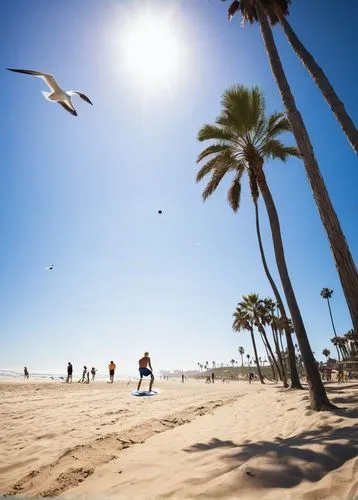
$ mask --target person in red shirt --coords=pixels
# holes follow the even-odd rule
[[[145,352],[143,357],[139,360],[139,367],[140,379],[138,384],[137,391],[139,391],[143,377],[145,377],[150,376],[151,378],[149,386],[149,391],[153,390],[152,389],[153,384],[154,380],[153,370],[151,364],[151,360],[148,352]]]

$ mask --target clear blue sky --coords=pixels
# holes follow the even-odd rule
[[[227,4],[214,0],[146,0],[152,16],[167,16],[171,32],[181,40],[180,73],[148,92],[146,79],[141,74],[135,80],[124,63],[123,38],[126,29],[137,23],[144,0],[84,0],[53,2],[45,0],[3,0],[0,38],[1,95],[0,262],[0,368],[62,371],[70,360],[78,371],[84,363],[105,370],[110,359],[116,360],[121,372],[135,373],[137,360],[144,350],[150,351],[155,369],[195,367],[198,361],[240,359],[236,349],[241,345],[252,352],[248,335],[231,331],[232,313],[243,293],[258,292],[263,296],[272,295],[261,266],[254,228],[254,216],[245,180],[242,206],[235,216],[226,205],[226,182],[205,205],[200,198],[203,185],[195,185],[196,157],[201,147],[195,140],[201,124],[213,121],[218,113],[222,91],[231,84],[259,85],[266,94],[268,111],[282,109],[257,26],[240,27],[239,19],[229,25],[226,15]],[[338,332],[342,334],[352,327],[327,241],[300,161],[294,160],[289,163],[268,165],[266,169],[281,221],[288,265],[313,350],[320,356],[323,347],[330,347],[331,328],[326,304],[319,296],[323,286],[334,288],[332,306]],[[358,257],[358,168],[355,156],[325,102],[277,27],[275,36],[289,80],[309,130],[324,177],[356,261]],[[334,0],[316,0],[295,0],[289,22],[326,71],[354,119],[358,123],[356,58],[358,2],[347,0],[349,15],[337,19]],[[74,117],[41,96],[47,85],[38,79],[5,71],[6,66],[53,72],[65,89],[80,89],[92,99],[93,107],[75,97],[79,117]],[[266,216],[262,210],[263,235],[271,269],[277,277]],[[48,264],[55,264],[52,272],[43,270]]]

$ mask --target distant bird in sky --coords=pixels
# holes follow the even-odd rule
[[[50,266],[45,267],[45,270],[53,270],[54,269],[54,265],[50,265]]]
[[[158,214],[162,215],[160,214],[162,214],[162,210],[158,210]]]
[[[65,91],[61,89],[53,75],[47,74],[42,72],[30,70],[7,68],[9,71],[21,73],[31,75],[37,77],[42,78],[48,86],[52,92],[46,92],[42,91],[42,93],[47,100],[59,103],[62,107],[73,115],[77,117],[77,113],[72,103],[71,98],[72,95],[77,95],[81,98],[87,102],[92,105],[92,103],[88,97],[84,94],[80,92],[76,91]]]

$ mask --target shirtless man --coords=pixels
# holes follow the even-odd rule
[[[140,379],[138,384],[137,391],[139,391],[143,377],[145,377],[150,376],[151,378],[149,386],[149,391],[153,390],[152,389],[153,384],[154,380],[154,376],[152,372],[151,360],[148,352],[145,352],[143,357],[139,360],[139,365]],[[149,370],[148,368],[149,365]]]
[[[114,362],[112,361],[110,361],[110,364],[108,366],[110,379],[110,383],[113,383],[114,379],[115,372],[116,366]]]

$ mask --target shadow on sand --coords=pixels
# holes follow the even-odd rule
[[[197,443],[184,450],[189,453],[205,452],[210,450],[222,448],[231,451],[220,455],[220,459],[227,465],[227,469],[219,474],[227,473],[246,464],[245,471],[257,485],[261,485],[270,488],[290,488],[299,484],[304,480],[314,482],[319,480],[328,473],[340,467],[347,461],[358,456],[358,422],[345,427],[335,428],[331,425],[322,424],[317,428],[311,429],[286,439],[277,437],[272,441],[264,441],[252,442],[248,440],[239,444],[229,440],[225,441],[215,438],[206,443]],[[342,397],[331,397],[338,391],[327,388],[333,403],[353,404],[358,403],[358,395]],[[358,408],[342,408],[331,412],[339,417],[358,418]],[[254,458],[253,463],[246,463]],[[349,389],[354,387],[350,384]],[[316,451],[311,449],[316,447]]]

